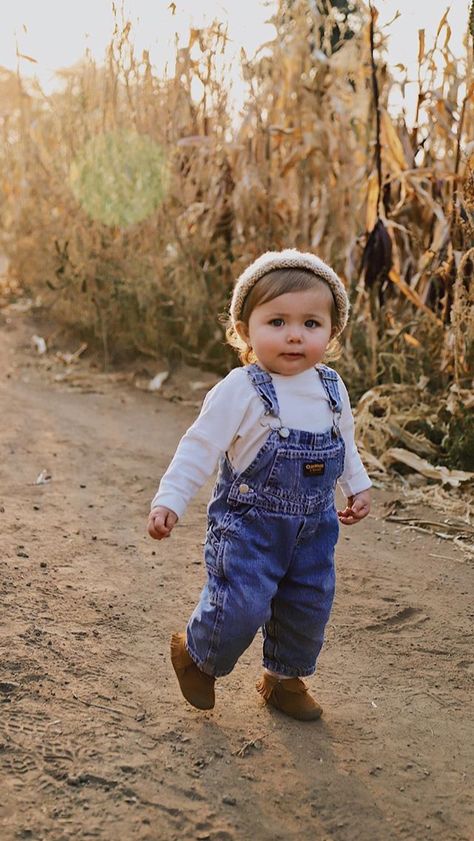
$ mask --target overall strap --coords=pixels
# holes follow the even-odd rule
[[[342,401],[339,390],[338,383],[338,374],[332,369],[322,364],[316,365],[316,370],[320,377],[322,385],[329,401],[334,416],[333,425],[334,430],[338,433],[339,427],[339,422],[342,411]]]
[[[262,369],[255,363],[246,367],[246,372],[251,382],[264,405],[265,409],[265,414],[271,414],[278,418],[280,412],[277,398],[272,379],[270,374]]]

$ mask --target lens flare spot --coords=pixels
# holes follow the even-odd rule
[[[121,130],[96,135],[89,140],[71,164],[69,178],[71,188],[76,199],[91,218],[110,226],[128,227],[142,221],[154,213],[163,200],[167,189],[169,178],[165,153],[161,147],[147,135],[131,131]]]

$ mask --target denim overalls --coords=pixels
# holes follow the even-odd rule
[[[264,415],[274,417],[269,422],[272,431],[252,462],[242,473],[236,474],[226,454],[220,461],[218,477],[208,509],[208,527],[204,552],[208,578],[187,628],[187,646],[191,656],[201,670],[216,677],[228,674],[253,639],[259,628],[263,628],[263,665],[272,671],[289,676],[305,676],[313,673],[332,605],[335,585],[334,552],[340,528],[334,503],[335,484],[344,466],[344,442],[338,428],[342,405],[335,372],[322,364],[316,367],[333,413],[333,428],[321,434],[283,427],[279,415],[279,407],[271,376],[254,363],[245,369],[264,406]]]

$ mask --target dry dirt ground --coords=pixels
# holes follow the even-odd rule
[[[154,543],[144,533],[149,501],[178,439],[197,411],[188,401],[174,402],[93,370],[82,360],[72,375],[50,354],[38,358],[28,342],[35,329],[26,316],[0,314],[1,385],[0,465],[1,593],[0,634],[0,838],[60,841],[95,838],[107,841],[194,839],[218,841],[390,841],[413,840],[466,841],[473,838],[469,770],[472,760],[468,709],[473,671],[471,570],[454,545],[383,520],[384,506],[395,491],[376,490],[374,513],[366,523],[343,531],[338,549],[338,592],[318,672],[310,684],[326,710],[320,723],[297,723],[263,707],[253,685],[260,672],[260,644],[257,638],[229,677],[218,682],[216,710],[202,714],[183,702],[167,656],[170,632],[183,628],[203,582],[202,546],[207,489],[202,491],[169,541]],[[52,479],[35,484],[44,469]]]

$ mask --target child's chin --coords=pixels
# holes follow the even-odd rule
[[[312,366],[304,356],[292,358],[284,357],[276,360],[272,366],[268,366],[268,369],[273,371],[275,373],[283,375],[291,375],[296,373],[300,373]]]

